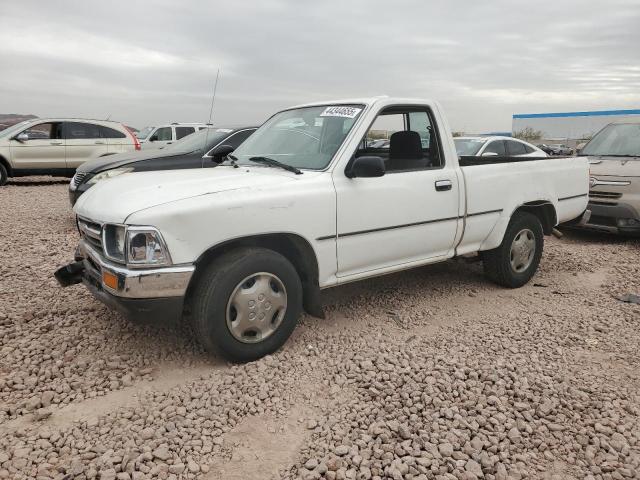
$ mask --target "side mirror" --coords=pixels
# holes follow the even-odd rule
[[[27,133],[23,132],[22,132],[16,136],[15,139],[16,140],[20,142],[24,142],[30,139]]]
[[[148,141],[151,142],[157,141],[158,139],[158,138],[157,134],[155,134],[151,136]]]
[[[220,163],[225,157],[233,152],[236,149],[230,145],[223,144],[216,147],[210,151],[209,155],[214,162]]]
[[[481,155],[484,156],[498,156],[498,153],[494,152],[485,152]]]
[[[386,171],[384,161],[381,157],[375,156],[364,156],[355,158],[350,168],[347,173],[347,178],[356,178],[358,177],[363,178],[380,177],[384,175]]]

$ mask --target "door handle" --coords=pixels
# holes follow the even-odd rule
[[[452,189],[452,181],[450,180],[439,180],[435,182],[435,187],[436,191],[448,191]]]
[[[99,145],[103,145],[106,143],[102,141],[96,141],[95,144]]]
[[[50,142],[51,145],[61,145],[64,143],[62,142]]]

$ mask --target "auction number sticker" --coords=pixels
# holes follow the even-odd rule
[[[347,106],[330,106],[325,109],[320,115],[320,117],[335,117],[354,118],[363,110],[360,108],[353,107]]]

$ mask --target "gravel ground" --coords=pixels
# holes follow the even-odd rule
[[[0,190],[0,479],[271,479],[530,479],[613,479],[640,478],[640,306],[617,300],[624,293],[640,293],[640,241],[568,231],[563,239],[547,238],[540,272],[529,286],[509,291],[485,282],[479,265],[454,261],[325,291],[326,320],[305,317],[285,347],[276,354],[246,365],[231,365],[205,354],[186,327],[131,324],[96,301],[80,286],[60,289],[51,272],[71,259],[77,238],[66,194],[66,181],[23,179]]]

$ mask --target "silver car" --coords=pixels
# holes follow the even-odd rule
[[[130,129],[121,123],[109,121],[77,119],[51,118],[43,119],[39,118],[22,122],[0,131],[0,185],[4,185],[10,177],[37,175],[72,176],[78,166],[89,160],[106,155],[140,149],[140,143]]]

